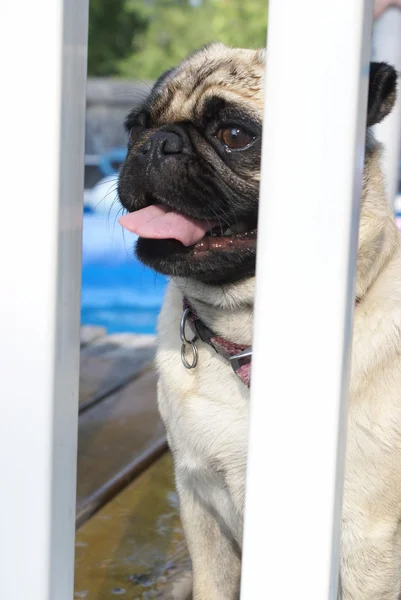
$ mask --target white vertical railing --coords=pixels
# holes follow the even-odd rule
[[[2,85],[1,104],[1,209],[0,262],[1,284],[0,306],[1,324],[0,361],[1,410],[0,427],[0,598],[6,600],[71,600],[73,596],[73,577],[79,354],[79,313],[80,291],[86,61],[88,0],[10,0],[2,3],[0,9],[0,56]]]
[[[337,597],[340,518],[345,441],[345,418],[359,206],[363,163],[372,13],[372,2],[361,0],[308,0],[270,0],[266,94],[258,250],[255,339],[255,355],[252,370],[250,444],[247,488],[242,589],[241,599],[272,598],[276,600],[303,597],[313,600]]]
[[[374,128],[377,139],[383,143],[383,156],[382,161],[389,202],[393,205],[398,190],[400,167],[401,119],[401,8],[392,5],[380,16],[374,28],[373,43],[373,56],[374,60],[387,62],[396,68],[398,72],[398,94],[395,106],[390,114],[379,124]]]

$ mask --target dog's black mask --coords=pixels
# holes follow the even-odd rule
[[[122,205],[130,213],[152,206],[204,223],[208,231],[192,244],[166,237],[165,231],[159,240],[157,230],[143,236],[140,230],[136,250],[137,256],[143,263],[164,274],[192,278],[211,284],[229,283],[255,275],[255,266],[263,107],[263,84],[264,58],[260,52],[232,50],[220,45],[212,45],[192,55],[177,68],[163,75],[156,84],[147,102],[138,110],[129,115],[126,125],[130,138],[128,155],[121,172],[118,191]],[[368,119],[369,125],[380,120],[389,112],[395,91],[394,68],[373,62],[370,76]]]

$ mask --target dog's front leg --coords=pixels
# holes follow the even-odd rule
[[[369,518],[360,514],[347,515],[343,522],[342,533],[341,582],[340,600],[398,600],[401,592],[401,552],[398,528],[398,523],[384,520],[379,520],[373,515]]]
[[[225,535],[217,519],[202,503],[201,499],[185,484],[180,484],[178,480],[177,485],[180,500],[181,516],[193,567],[193,600],[239,600],[241,562],[239,549],[235,547],[235,542]]]

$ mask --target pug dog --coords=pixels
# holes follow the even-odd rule
[[[183,525],[193,566],[193,600],[239,600],[248,429],[249,390],[262,129],[265,50],[231,49],[217,42],[193,53],[177,67],[161,76],[145,103],[126,118],[129,139],[128,154],[119,179],[119,198],[127,212],[120,224],[139,235],[135,253],[144,264],[171,277],[158,325],[158,401],[173,456]],[[371,64],[357,273],[341,559],[341,597],[345,600],[397,600],[401,587],[401,245],[392,211],[385,196],[380,160],[381,150],[370,129],[390,112],[396,95],[396,71],[385,63]]]

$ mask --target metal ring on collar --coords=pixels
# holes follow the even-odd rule
[[[187,320],[191,311],[188,307],[183,313],[180,324],[180,337],[182,342],[181,353],[181,359],[184,366],[188,369],[192,369],[196,367],[198,362],[198,350],[195,342],[197,341],[198,337],[196,334],[191,340],[186,337],[185,328]],[[192,360],[193,361],[189,362],[186,356],[186,352],[187,346],[190,346],[192,351]]]
[[[197,339],[197,335],[194,336],[191,340],[187,338],[185,332],[185,328],[188,317],[191,311],[188,307],[183,313],[180,324],[180,337],[183,344],[189,344],[194,343]]]
[[[183,364],[187,369],[191,369],[195,368],[198,362],[198,350],[194,341],[188,341],[187,343],[183,343],[181,347],[181,359]],[[190,346],[192,350],[192,361],[191,363],[187,360],[186,355],[186,350],[187,346]]]

